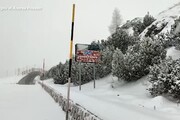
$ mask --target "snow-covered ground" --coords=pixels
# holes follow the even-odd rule
[[[180,51],[175,49],[175,47],[170,47],[172,48],[168,48],[167,51],[167,57],[170,56],[175,60],[179,58],[180,58]]]
[[[105,120],[120,120],[118,119],[127,120],[133,120],[131,119],[138,120],[179,120],[180,118],[180,106],[167,100],[163,97],[159,96],[154,98],[150,97],[150,96],[146,90],[147,86],[146,77],[139,81],[134,83],[120,83],[114,79],[114,83],[113,83],[112,76],[107,76],[109,77],[99,80],[96,81],[97,88],[93,90],[93,82],[89,83],[82,86],[82,90],[80,92],[78,87],[71,87],[71,98],[73,101],[78,103],[97,115],[101,118]],[[54,85],[52,80],[47,80],[46,83],[57,90],[65,96],[66,96],[67,92],[67,88],[66,85]],[[114,88],[111,87],[114,84]]]
[[[65,119],[65,114],[58,105],[53,100],[38,84],[34,85],[21,85],[15,84],[23,77],[21,76],[17,77],[12,77],[0,79],[0,120],[61,120]]]
[[[180,105],[177,104],[172,102],[161,96],[156,97],[152,98],[146,89],[148,88],[148,86],[147,77],[145,77],[136,82],[132,83],[126,83],[120,82],[115,78],[110,75],[110,76],[107,77],[103,79],[96,80],[96,89],[93,89],[93,82],[91,82],[82,86],[82,90],[80,92],[78,87],[72,86],[71,89],[71,99],[75,102],[80,104],[89,110],[97,115],[101,118],[105,120],[180,120]],[[51,79],[44,82],[61,93],[65,96],[66,96],[67,92],[67,85],[57,85],[53,84],[53,80]],[[167,55],[173,57],[173,59],[176,59],[180,57],[180,51],[176,51],[174,47],[167,49]]]
[[[145,77],[136,82],[130,83],[120,82],[115,78],[110,75],[103,79],[96,80],[96,89],[93,88],[93,82],[91,82],[82,86],[82,90],[80,92],[78,86],[71,86],[71,92],[70,97],[74,102],[78,103],[98,116],[104,120],[165,120],[180,120],[180,105],[176,103],[172,102],[161,96],[156,97],[152,98],[146,89],[147,89],[149,84],[147,81],[147,77]],[[65,117],[65,113],[61,109],[45,91],[38,84],[34,85],[19,85],[15,84],[24,76],[12,77],[0,79],[0,120],[55,120],[63,120]],[[67,91],[67,85],[57,85],[53,84],[53,79],[48,80],[44,82],[58,91],[66,97]],[[180,57],[180,52],[173,47],[168,49],[167,50],[167,56],[172,56],[173,59],[176,59]]]

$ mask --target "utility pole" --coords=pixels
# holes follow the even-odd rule
[[[69,111],[70,105],[69,107],[70,102],[69,104],[70,98],[70,90],[71,76],[72,61],[72,54],[73,44],[73,40],[74,26],[75,11],[75,4],[73,4],[72,15],[72,20],[71,33],[70,48],[69,64],[69,73],[68,84],[67,99],[67,105],[66,116],[66,120],[68,120],[69,115]]]

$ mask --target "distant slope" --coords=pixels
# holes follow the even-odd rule
[[[161,14],[160,12],[156,18],[159,19],[166,18],[167,17],[178,18],[178,17],[180,14],[180,2],[178,3],[164,11],[161,12]]]
[[[146,35],[153,33],[151,34],[157,35],[162,33],[166,33],[171,31],[172,25],[176,24],[175,23],[175,20],[179,18],[180,14],[180,3],[177,4],[170,8],[158,14],[156,18],[156,21],[155,21],[143,31],[140,35],[141,38],[146,37],[148,36]]]

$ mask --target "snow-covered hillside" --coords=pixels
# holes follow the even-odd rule
[[[178,18],[180,15],[180,3],[178,3],[168,9],[164,11],[163,11],[156,16],[157,19],[162,19],[167,17]]]
[[[150,29],[154,31],[152,32],[157,31],[154,34],[156,35],[157,32],[158,34],[170,32],[171,30],[172,25],[174,25],[176,19],[178,19],[180,15],[180,3],[179,3],[170,8],[160,13],[155,17],[156,19],[155,21],[142,32],[140,36],[141,36],[141,38],[145,37],[146,35],[149,30]]]
[[[78,86],[71,86],[71,96],[70,98],[75,102],[80,104],[84,107],[97,115],[101,118],[105,120],[133,120],[131,119],[138,120],[179,120],[180,118],[180,108],[179,104],[170,101],[162,96],[155,97],[155,98],[151,97],[149,93],[146,89],[148,88],[149,84],[147,80],[147,75],[136,82],[129,83],[121,82],[120,82],[114,77],[111,75],[107,77],[102,79],[96,80],[96,89],[93,88],[93,82],[88,83],[82,86],[82,90],[80,92]],[[53,80],[51,79],[44,82],[44,83],[52,87],[56,90],[60,92],[64,96],[68,95],[67,94],[67,85],[61,85],[53,84]],[[174,47],[167,49],[167,56],[172,56],[173,60],[174,59],[180,58],[180,51],[177,50],[176,51]]]

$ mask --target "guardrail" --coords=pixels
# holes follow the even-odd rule
[[[76,103],[75,103],[71,100],[70,99],[69,112],[69,120],[104,120],[102,119],[82,106],[80,104]],[[60,93],[53,88],[47,85],[40,81],[37,82],[42,86],[42,87],[55,101],[55,102],[59,104],[60,107],[61,105],[62,110],[66,112],[67,110],[67,99]]]

